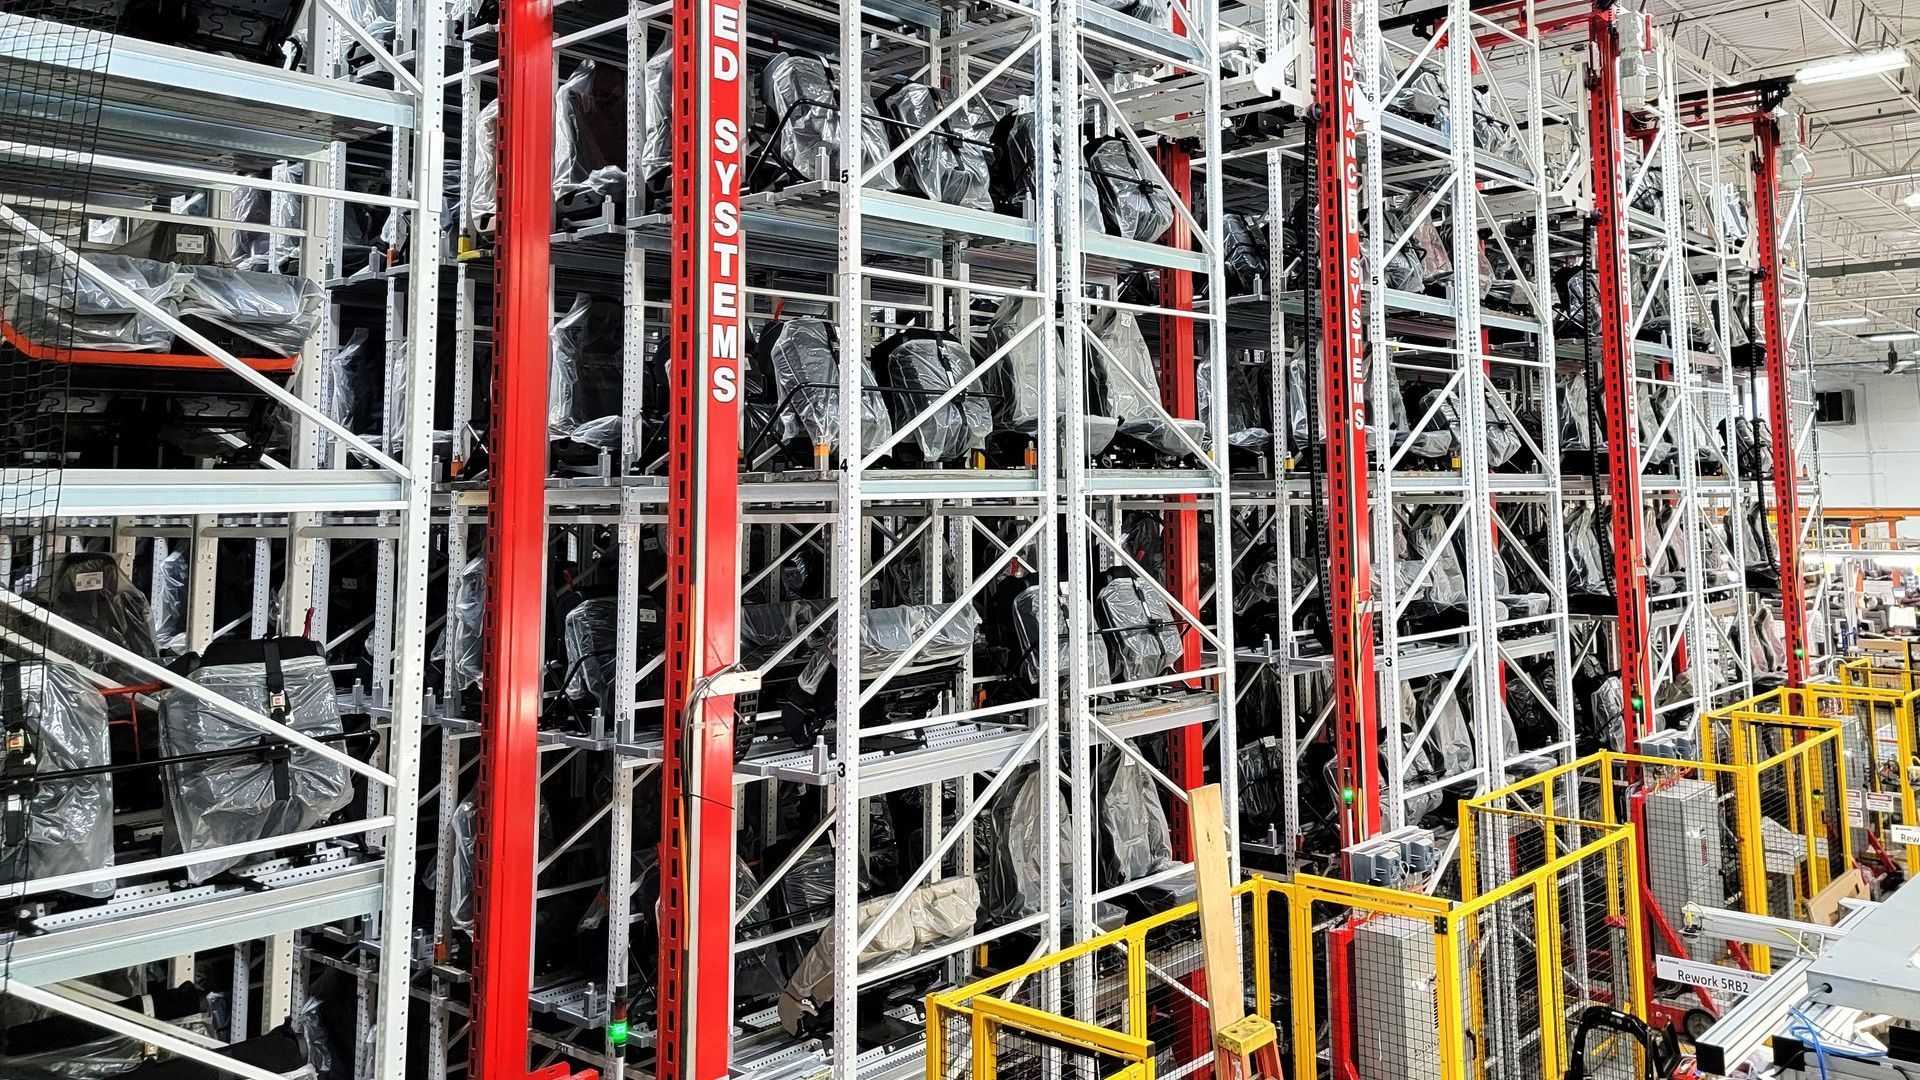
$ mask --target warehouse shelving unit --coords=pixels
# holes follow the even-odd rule
[[[377,35],[328,4],[313,7],[304,72],[52,24],[18,14],[0,15],[0,70],[13,86],[56,82],[81,96],[71,108],[99,114],[92,145],[7,144],[13,170],[49,163],[92,175],[85,205],[29,199],[46,231],[8,207],[9,232],[71,266],[89,221],[194,227],[219,244],[242,232],[264,237],[325,291],[320,320],[283,387],[144,298],[120,297],[226,371],[213,394],[243,392],[287,419],[290,454],[189,468],[66,468],[45,475],[58,497],[6,524],[11,538],[33,537],[31,566],[12,542],[4,606],[54,654],[90,649],[157,686],[139,690],[146,708],[158,694],[199,696],[236,720],[358,773],[365,807],[322,827],[219,849],[256,858],[231,875],[195,885],[175,872],[215,855],[214,849],[121,862],[95,872],[7,883],[5,895],[37,913],[7,944],[2,974],[9,996],[121,1032],[130,1022],[69,982],[168,959],[175,977],[191,977],[196,955],[232,953],[234,1040],[280,1024],[306,1000],[311,959],[348,964],[358,978],[356,1074],[399,1077],[404,1069],[411,962],[405,945],[382,956],[373,943],[406,939],[412,916],[428,608],[430,491],[434,470],[431,422],[438,310],[437,278],[386,268],[385,427],[356,431],[334,399],[343,285],[342,220],[347,205],[388,214],[428,248],[439,237],[442,85],[441,5],[400,4],[396,27]],[[307,738],[48,612],[13,589],[60,551],[110,550],[126,577],[143,550],[160,581],[170,548],[185,552],[184,644],[196,652],[221,635],[305,634],[343,651],[363,631],[372,663],[368,680],[343,695],[343,711],[368,712],[380,737],[369,761]],[[327,572],[341,551],[370,541],[379,547],[381,600],[365,621],[329,639],[329,605],[357,586]],[[142,1040],[247,1076],[264,1075],[190,1033],[144,1019],[133,1024]],[[253,555],[242,615],[216,627],[215,582],[233,576],[234,544]],[[57,891],[87,882],[113,881],[117,890],[104,903],[68,911]],[[247,222],[232,209],[234,192],[268,193],[270,222]],[[171,197],[211,194],[211,213],[157,208]],[[261,1014],[250,1015],[250,964],[258,957]],[[7,469],[7,486],[40,483],[23,468]],[[349,48],[367,62],[356,79],[342,63]],[[246,440],[216,430],[215,437],[245,449]]]

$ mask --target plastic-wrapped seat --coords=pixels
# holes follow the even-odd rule
[[[599,204],[610,199],[617,207],[625,190],[626,89],[624,72],[586,61],[556,87],[553,150],[553,189],[565,215],[576,216],[596,210]]]
[[[990,924],[1002,924],[1043,912],[1048,904],[1062,904],[1067,900],[1072,862],[1071,825],[1063,812],[1050,821],[1041,813],[1046,781],[1038,767],[1026,763],[983,813],[978,863],[984,909]],[[1046,896],[1044,859],[1046,830],[1051,826],[1057,833],[1060,893],[1052,897]]]
[[[70,665],[34,660],[0,665],[0,725],[10,740],[23,740],[23,758],[33,775],[110,765],[107,704],[98,690]],[[95,870],[113,865],[113,786],[110,772],[27,784],[22,831],[0,844],[0,878],[16,882]],[[109,880],[66,890],[85,897],[110,897],[116,885]],[[0,809],[0,830],[13,835],[12,810]]]
[[[302,749],[282,749],[286,744],[215,707],[175,690],[162,695],[159,727],[162,752],[170,756],[211,751],[236,751],[228,755],[164,767],[170,835],[188,852],[308,830],[347,805],[352,795],[351,775],[344,766]],[[308,639],[283,637],[215,644],[186,676],[195,683],[310,737],[323,738],[343,733],[333,682],[322,647]],[[189,865],[185,875],[198,884],[239,862],[232,856]]]
[[[1012,110],[1000,117],[993,127],[991,140],[994,150],[990,160],[989,191],[996,210],[1004,214],[1026,217],[1028,200],[1033,196],[1038,174],[1038,163],[1034,146],[1032,111],[1028,108]],[[1085,230],[1101,230],[1106,228],[1097,184],[1090,171],[1082,169],[1079,204]]]
[[[1095,608],[1098,624],[1110,654],[1109,666],[1124,683],[1149,678],[1170,671],[1183,660],[1184,650],[1179,629],[1164,598],[1129,573],[1117,572],[1095,594]]]
[[[1020,434],[1022,445],[1037,434],[1039,425],[1040,380],[1043,334],[1050,332],[1043,329],[1027,334],[979,380],[989,396],[996,430]],[[984,334],[976,336],[974,365],[982,364],[1040,317],[1036,299],[1010,296],[1002,300]],[[1088,453],[1099,454],[1110,445],[1119,427],[1116,418],[1098,411],[1105,403],[1088,402],[1088,413],[1082,417]],[[1056,403],[1067,387],[1057,328],[1054,332],[1055,355],[1054,388]],[[1064,437],[1065,410],[1057,408]]]
[[[114,555],[104,552],[64,553],[34,591],[33,602],[146,659],[158,657],[147,596],[125,578]],[[140,684],[152,681],[78,641],[63,641],[58,647],[66,657],[121,684]]]
[[[929,199],[946,204],[990,211],[994,205],[988,190],[987,148],[962,133],[952,117],[933,131],[919,138],[900,159],[902,183]],[[881,94],[877,103],[890,122],[891,145],[896,146],[927,125],[947,103],[944,95],[926,84],[908,81],[896,85]]]
[[[967,351],[951,333],[915,328],[898,332],[878,344],[869,360],[870,367],[883,374],[893,430],[900,430],[972,371],[973,363]],[[991,409],[977,381],[937,409],[894,448],[894,452],[913,451],[925,462],[951,461],[983,447],[993,427]],[[862,449],[870,452],[872,443]]]
[[[172,346],[172,331],[159,320],[141,312],[47,250],[35,248],[12,252],[3,264],[11,301],[6,316],[13,329],[28,341],[46,347],[122,352],[164,352]],[[176,265],[120,255],[93,253],[82,257],[139,296],[165,309],[171,307]]]
[[[210,266],[182,267],[175,284],[178,316],[189,324],[197,320],[282,358],[296,355],[309,339],[320,317],[323,294],[316,284],[307,278]]]
[[[1029,585],[1013,596],[1011,611],[1019,674],[1037,694],[1042,690],[1038,685],[1039,673],[1037,652],[1040,640],[1039,616],[1042,590],[1036,585]],[[1096,687],[1105,685],[1111,681],[1106,648],[1100,641],[1101,635],[1095,633],[1088,654],[1087,685]],[[1066,666],[1071,632],[1067,622],[1068,612],[1064,598],[1058,598],[1059,614],[1056,622],[1059,678],[1064,681],[1068,676]]]
[[[12,1080],[106,1080],[138,1070],[149,1059],[151,1046],[137,1036],[137,1026],[130,1024],[122,1031],[111,1031],[59,1014],[49,1014],[33,1021],[12,1025],[6,1032],[5,1050],[0,1053],[0,1075]],[[125,998],[115,1003],[119,1009],[153,1018],[206,1037],[216,1033],[206,994],[189,982],[171,990],[163,989]]]
[[[1106,406],[1118,420],[1118,433],[1156,451],[1176,456],[1192,456],[1192,448],[1175,431],[1183,431],[1194,446],[1207,449],[1207,427],[1196,419],[1167,419],[1153,406],[1160,405],[1158,376],[1147,343],[1131,312],[1104,307],[1089,317],[1087,331],[1098,339],[1104,349],[1089,342],[1087,347],[1089,371],[1100,373],[1105,386]]]
[[[1126,238],[1150,242],[1159,240],[1171,225],[1175,214],[1171,197],[1158,179],[1159,174],[1152,163],[1142,160],[1129,142],[1116,134],[1093,139],[1085,148],[1086,169],[1093,177],[1107,232]]]
[[[623,313],[618,302],[579,292],[567,314],[555,323],[551,332],[548,415],[550,437],[572,441],[595,450],[619,451],[621,441],[622,362]]]
[[[1230,296],[1243,296],[1257,294],[1269,275],[1269,260],[1266,224],[1250,214],[1227,213],[1223,217],[1224,238],[1223,257]]]
[[[896,913],[884,922],[859,954],[858,962],[867,969],[902,960],[928,949],[967,937],[974,931],[980,907],[980,889],[975,877],[959,876],[920,886],[912,892]],[[823,932],[803,958],[780,995],[777,1008],[783,1028],[795,1035],[818,1021],[833,1004],[835,943],[832,929]],[[862,934],[891,906],[892,894],[861,902],[856,915],[856,925]]]
[[[883,159],[891,145],[868,92],[862,91],[861,135],[862,159],[858,171],[838,160],[840,142],[840,92],[823,59],[780,51],[771,57],[762,73],[760,92],[773,121],[763,165],[775,173],[754,186],[779,187],[787,183],[837,179],[840,171],[863,172]],[[887,165],[866,188],[870,190],[896,190],[899,184],[893,164]]]
[[[822,319],[800,318],[773,322],[757,338],[753,355],[753,365],[770,378],[769,390],[775,398],[767,407],[777,431],[749,433],[750,458],[770,443],[786,443],[803,434],[811,447],[832,449],[839,444],[839,343],[832,324]],[[863,390],[861,405],[861,446],[875,447],[892,433],[892,422],[882,390]],[[868,362],[862,361],[862,387],[877,386]],[[811,454],[801,460],[811,465]]]
[[[1452,622],[1467,606],[1465,571],[1459,557],[1456,543],[1446,535],[1451,518],[1440,506],[1419,506],[1403,519],[1396,516],[1394,540],[1398,549],[1395,565],[1398,598],[1406,607],[1408,620],[1418,625],[1439,621]],[[1433,564],[1424,581],[1415,586],[1414,582],[1425,563]]]
[[[1231,449],[1263,455],[1271,451],[1273,435],[1270,426],[1269,406],[1271,399],[1269,388],[1259,385],[1259,372],[1271,378],[1271,366],[1230,361],[1226,366],[1227,416],[1227,443]],[[1211,430],[1213,380],[1211,358],[1199,362],[1196,368],[1197,413],[1203,430]]]

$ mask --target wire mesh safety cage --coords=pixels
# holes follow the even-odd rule
[[[1469,833],[1478,850],[1446,875],[1458,892],[1450,898],[1308,876],[1285,882],[1256,878],[1235,888],[1243,968],[1243,1006],[1274,1024],[1280,1053],[1295,1080],[1327,1075],[1345,1080],[1536,1078],[1565,1070],[1573,1028],[1584,1009],[1599,1004],[1644,1016],[1645,973],[1637,892],[1638,863],[1630,828],[1489,809],[1478,813]],[[1116,1036],[1145,1038],[1145,1063],[1160,1080],[1193,1074],[1211,1063],[1209,996],[1201,969],[1196,906],[1191,903],[928,1000],[928,1080],[982,1080],[1005,1073],[1009,1062],[1034,1062],[1026,1048],[1036,1025],[1069,1040],[1090,1024]],[[1601,1072],[1635,1069],[1637,1048],[1611,1044],[1589,1048],[1589,1058]],[[1003,1003],[1027,1011],[1028,1026],[1012,1032],[993,1015]],[[1136,1063],[1112,1055],[1103,1064],[1110,1076]]]
[[[15,594],[31,594],[52,565],[59,539],[53,531],[67,454],[68,365],[32,359],[19,345],[18,328],[31,328],[36,344],[71,350],[101,321],[139,319],[84,276],[76,253],[88,241],[88,203],[105,93],[106,73],[123,5],[115,0],[24,0],[0,5],[6,24],[6,61],[0,64],[0,114],[8,117],[7,137],[19,150],[5,163],[0,202],[0,317],[9,332],[0,336],[0,585]],[[74,669],[59,664],[61,675],[44,658],[61,647],[44,621],[9,606],[0,606],[0,630],[22,661],[7,664],[0,682],[0,716],[7,717],[5,771],[43,772],[104,761],[105,730],[76,729],[57,739],[47,722],[67,684],[91,690]],[[0,884],[35,878],[37,858],[75,841],[60,808],[68,801],[94,807],[111,803],[106,777],[42,783],[0,805]],[[0,956],[0,983],[7,975],[6,956]]]

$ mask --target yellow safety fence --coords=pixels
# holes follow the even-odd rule
[[[1539,1080],[1565,1070],[1572,1029],[1587,1006],[1602,1004],[1644,1017],[1646,978],[1634,843],[1630,828],[1503,810],[1463,811],[1462,852],[1430,895],[1305,875],[1287,882],[1257,878],[1236,887],[1247,1010],[1273,1022],[1293,1080]],[[975,1080],[1061,1074],[1081,1080],[1178,1080],[1211,1064],[1211,1036],[1195,905],[1186,905],[929,999],[927,1080]],[[1608,1057],[1638,1054],[1637,1046],[1611,1044],[1589,1048],[1589,1059],[1605,1067]]]
[[[1850,693],[1846,743],[1850,808],[1856,822],[1856,853],[1900,862],[1910,877],[1920,868],[1920,800],[1916,800],[1916,786],[1920,784],[1920,691],[1914,670],[1903,663],[1891,668],[1883,657],[1865,656],[1843,662],[1836,669],[1837,681]],[[1895,655],[1896,661],[1904,661],[1904,651]]]

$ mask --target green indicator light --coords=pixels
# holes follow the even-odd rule
[[[1644,702],[1641,696],[1636,694],[1631,700],[1631,708],[1635,711],[1641,711],[1644,706]]]
[[[1350,805],[1354,802],[1355,796],[1355,792],[1353,788],[1349,787],[1342,787],[1340,793],[1343,804]]]
[[[1803,658],[1806,656],[1804,647],[1796,646],[1793,651],[1796,658]]]
[[[608,1041],[615,1046],[624,1046],[628,1038],[629,1024],[625,1019],[611,1021],[607,1029]]]

